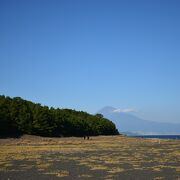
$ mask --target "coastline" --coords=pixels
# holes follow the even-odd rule
[[[151,139],[163,139],[172,140],[170,139],[175,140],[180,140],[180,135],[138,135],[136,136],[129,136],[132,137],[140,138]]]

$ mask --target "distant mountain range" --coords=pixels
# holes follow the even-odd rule
[[[108,106],[103,108],[96,113],[98,113],[102,114],[104,117],[109,119],[116,124],[116,126],[120,133],[123,133],[129,135],[170,135],[174,134],[176,135],[180,135],[180,124],[170,123],[157,122],[145,120],[138,117],[127,111],[121,111],[113,107]]]

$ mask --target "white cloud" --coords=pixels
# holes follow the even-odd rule
[[[113,113],[124,113],[135,112],[137,111],[133,108],[127,108],[123,109],[119,108],[114,110],[113,109]]]

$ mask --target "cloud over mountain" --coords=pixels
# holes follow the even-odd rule
[[[123,109],[120,108],[113,110],[113,113],[124,113],[137,112],[134,108],[127,108]]]

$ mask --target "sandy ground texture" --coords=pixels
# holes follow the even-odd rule
[[[17,139],[0,139],[0,180],[33,180],[37,179],[48,180],[65,179],[69,180],[84,179],[101,179],[110,180],[114,179],[131,180],[162,180],[164,179],[171,180],[175,179],[180,180],[180,140],[165,140],[132,138],[121,136],[107,136],[91,137],[89,141],[82,138],[45,138],[27,135]]]

